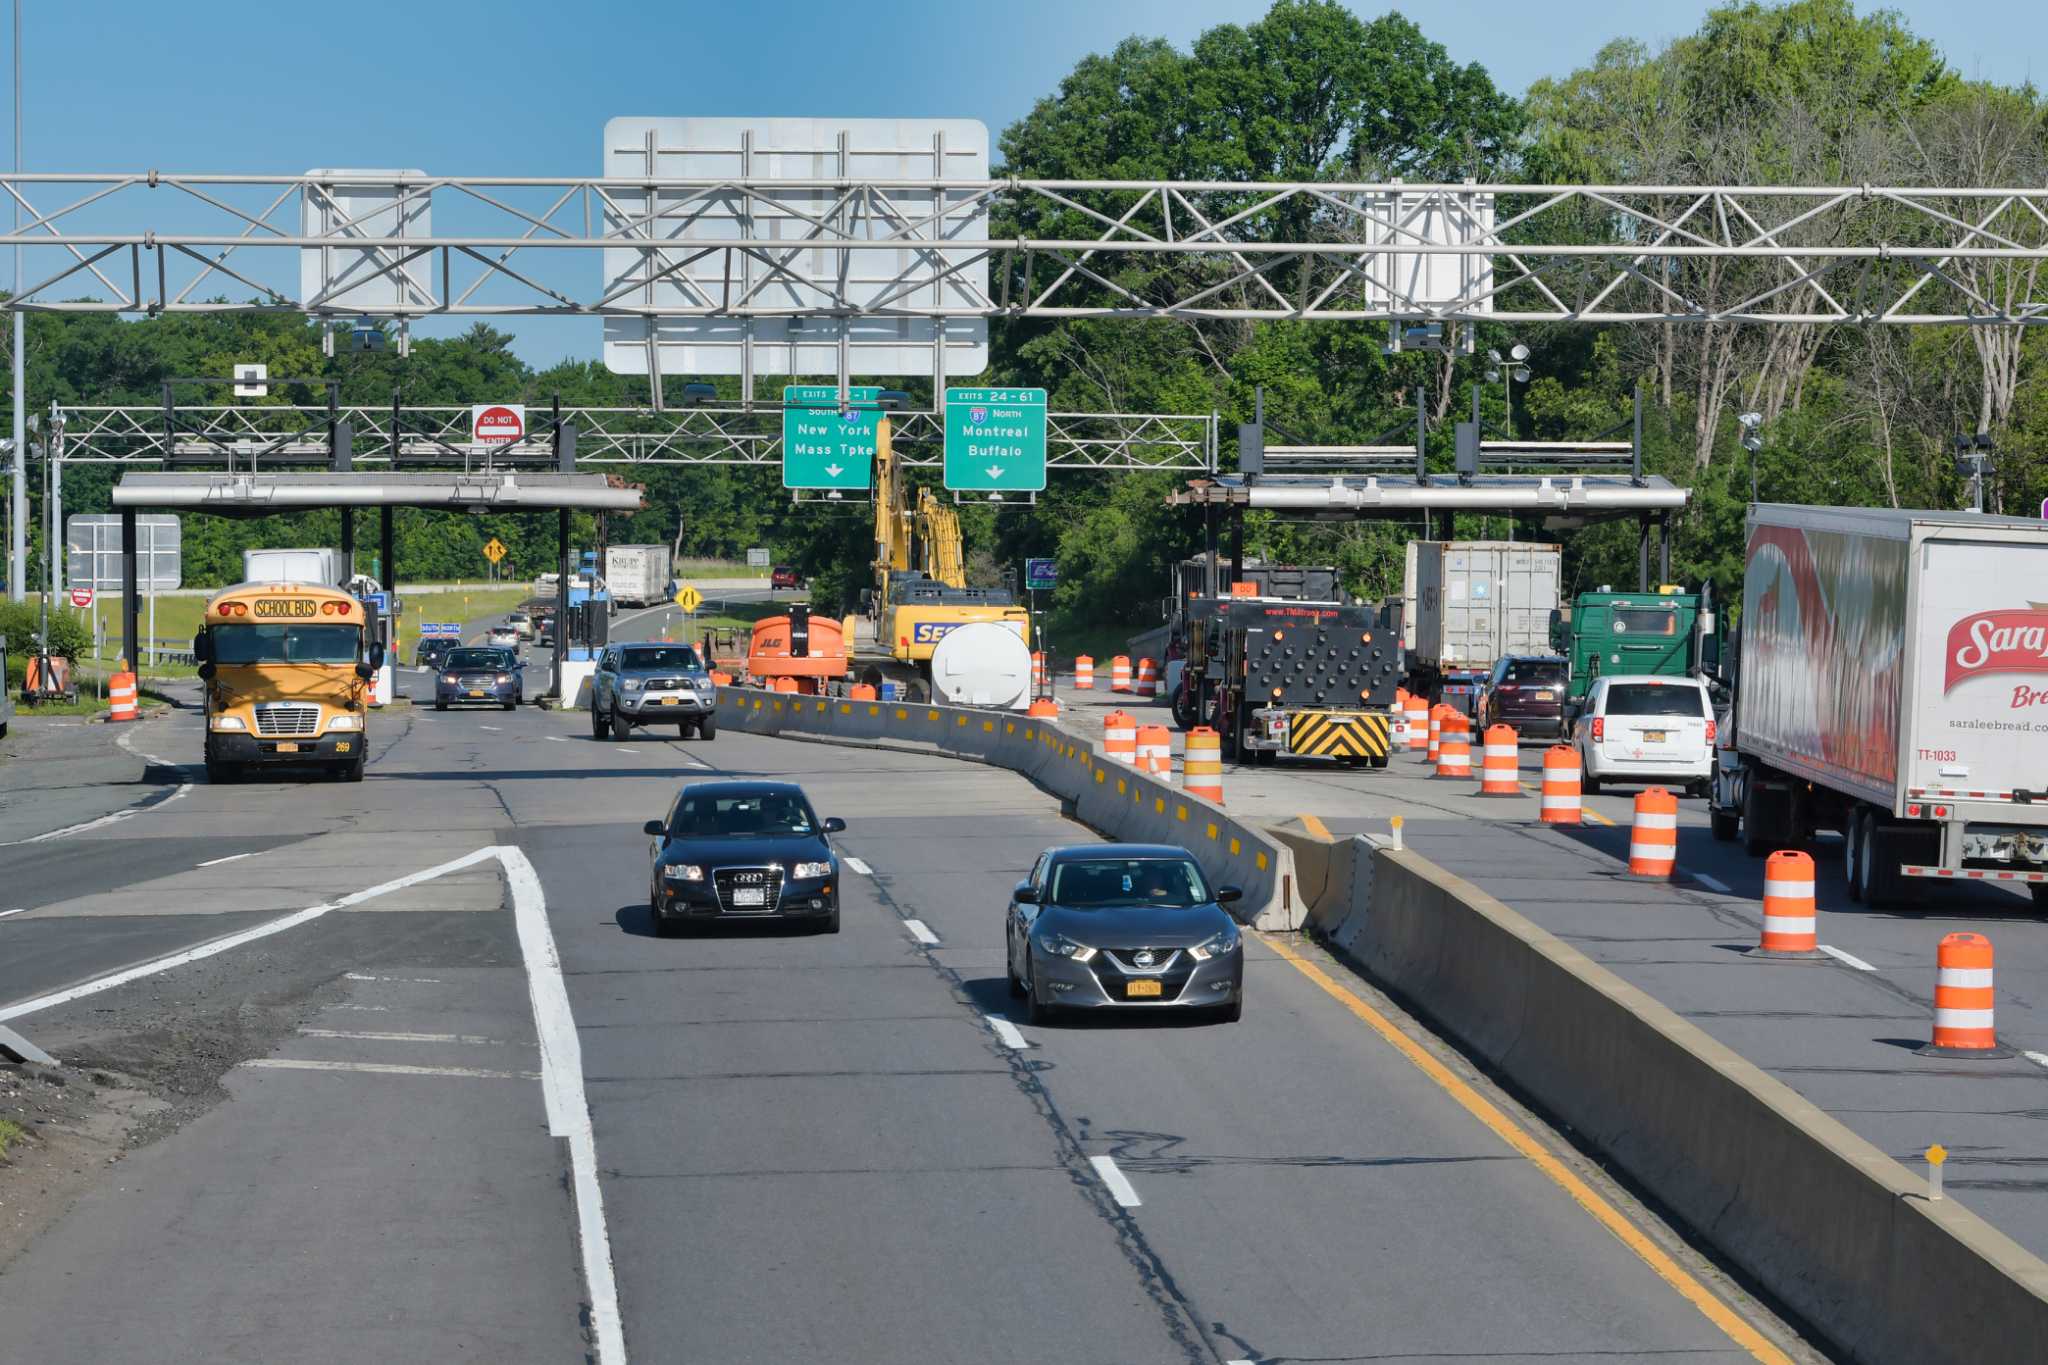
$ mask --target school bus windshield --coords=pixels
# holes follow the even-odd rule
[[[234,624],[219,624],[212,627],[214,662],[225,666],[282,663],[311,664],[351,664],[357,659],[361,636],[359,627],[327,624]]]

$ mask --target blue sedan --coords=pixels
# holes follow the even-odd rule
[[[446,710],[452,705],[495,705],[511,711],[523,701],[523,676],[512,650],[494,647],[463,647],[449,652],[436,675],[434,705],[436,710]]]

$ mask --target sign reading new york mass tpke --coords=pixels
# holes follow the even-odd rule
[[[783,389],[783,486],[790,489],[869,490],[877,436],[879,387],[852,387],[847,398],[856,405],[849,416],[842,415],[836,385],[789,385]]]
[[[945,404],[944,485],[953,491],[1038,492],[1046,487],[1047,447],[1047,396],[1042,388],[976,388],[947,390]]]

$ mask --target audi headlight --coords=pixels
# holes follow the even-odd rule
[[[1038,936],[1037,944],[1042,951],[1054,956],[1069,957],[1079,963],[1086,963],[1096,955],[1096,950],[1081,944],[1056,932],[1048,932]]]
[[[691,882],[701,882],[704,878],[704,870],[702,866],[693,864],[672,864],[664,866],[662,875],[665,880]]]
[[[361,718],[353,715],[337,715],[331,720],[328,727],[329,731],[355,731],[361,729]]]
[[[792,878],[802,880],[828,877],[833,874],[833,864],[829,861],[797,862],[791,870]]]
[[[644,683],[644,679],[627,677],[622,679],[621,686],[626,692],[636,692],[642,690]]]
[[[245,722],[239,717],[228,715],[223,715],[212,718],[212,728],[225,731],[243,731],[247,728]]]
[[[1198,961],[1204,961],[1236,951],[1241,945],[1241,934],[1234,926],[1222,931],[1189,950],[1191,957]]]

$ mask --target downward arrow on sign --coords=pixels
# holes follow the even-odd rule
[[[992,480],[1000,479],[1004,471],[1002,467],[998,466],[991,466],[985,471],[988,477]]]
[[[825,472],[830,476],[836,478],[843,472],[844,467],[836,464],[825,466]]]

